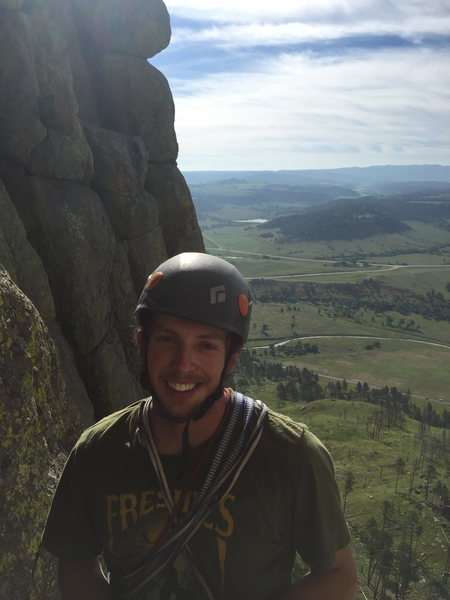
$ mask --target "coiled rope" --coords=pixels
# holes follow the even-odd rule
[[[123,600],[139,600],[154,584],[156,580],[173,561],[184,548],[190,558],[193,570],[203,588],[208,599],[215,600],[202,576],[195,565],[187,543],[206,519],[211,509],[218,504],[230,492],[261,438],[268,408],[261,401],[252,399],[238,392],[234,392],[229,417],[224,426],[217,449],[201,487],[188,513],[180,515],[174,521],[168,536],[159,547],[151,552],[146,562],[129,574],[116,577],[112,574],[110,579],[114,592],[114,597]],[[145,401],[142,412],[146,446],[153,466],[156,473],[169,515],[173,515],[176,508],[162,463],[153,438],[150,426],[150,418],[151,397]],[[254,427],[250,426],[256,406],[260,411]]]

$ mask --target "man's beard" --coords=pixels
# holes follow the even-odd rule
[[[171,411],[169,407],[154,394],[152,394],[152,400],[160,416],[167,420],[171,422],[180,424],[189,422],[199,406],[194,406],[191,410],[183,414],[178,415],[174,415]]]
[[[153,403],[160,416],[173,423],[187,423],[192,420],[196,420],[202,417],[207,412],[214,402],[220,398],[224,391],[223,385],[220,382],[218,386],[214,391],[186,413],[179,415],[174,415],[164,401],[160,400],[154,391],[155,390],[151,390],[151,394]]]

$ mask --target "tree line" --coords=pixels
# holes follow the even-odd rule
[[[388,206],[382,205],[370,198],[359,200],[343,199],[318,207],[314,207],[301,213],[278,217],[260,226],[261,229],[278,229],[289,241],[298,240],[316,241],[321,240],[346,240],[368,238],[379,234],[396,233],[403,233],[411,228]]]
[[[324,284],[309,282],[275,282],[264,279],[255,279],[250,282],[251,293],[257,301],[264,303],[270,302],[293,303],[301,301],[307,301],[325,308],[333,308],[336,317],[353,318],[357,312],[363,308],[378,313],[384,313],[390,311],[397,312],[405,316],[415,313],[425,318],[440,321],[450,321],[450,301],[439,291],[432,289],[424,295],[416,294],[408,290],[385,285],[370,278],[358,283],[342,283]],[[386,325],[393,326],[392,318]],[[414,322],[408,326],[414,327]]]
[[[395,598],[399,600],[406,600],[410,595],[412,585],[425,577],[427,584],[426,599],[431,600],[444,600],[450,598],[446,584],[445,574],[440,578],[425,565],[418,552],[417,545],[419,538],[424,534],[419,511],[414,510],[400,511],[395,509],[394,503],[385,500],[380,507],[381,518],[370,517],[365,524],[364,528],[359,532],[359,536],[365,547],[368,559],[365,575],[367,585],[372,591],[374,600],[385,600],[389,598]]]
[[[427,425],[446,429],[450,429],[450,411],[445,409],[441,414],[435,411],[430,401],[425,407],[421,408],[412,401],[410,392],[402,393],[395,387],[372,388],[365,382],[359,382],[354,386],[349,386],[346,380],[331,381],[323,387],[319,382],[319,377],[317,373],[304,367],[300,368],[294,365],[285,366],[281,363],[274,360],[263,360],[257,354],[257,350],[249,350],[242,353],[235,371],[235,380],[238,387],[245,390],[253,383],[266,379],[277,383],[277,399],[281,402],[310,402],[327,397],[349,401],[360,400],[377,406],[379,410],[374,413],[373,421],[370,425],[373,439],[376,439],[383,427],[402,427],[407,416]],[[268,352],[274,354],[276,349],[272,346]],[[306,348],[306,344],[298,347],[302,351]],[[313,352],[313,344],[308,349]],[[281,345],[277,350],[285,348]]]
[[[414,442],[406,456],[398,456],[389,463],[381,466],[380,478],[385,473],[392,473],[386,480],[391,482],[394,498],[391,502],[384,501],[381,507],[381,518],[372,515],[363,525],[354,525],[354,532],[364,547],[367,558],[363,573],[366,584],[371,591],[373,600],[387,600],[391,598],[407,600],[419,585],[425,589],[419,580],[426,581],[426,598],[432,600],[450,599],[447,584],[450,568],[450,552],[442,573],[420,557],[418,541],[422,535],[422,518],[412,509],[405,509],[405,502],[413,507],[425,502],[431,510],[445,519],[450,519],[450,491],[447,483],[443,480],[441,467],[449,469],[449,444],[450,412],[445,410],[440,416],[429,401],[422,409],[413,402],[409,393],[402,393],[395,387],[371,388],[365,381],[353,385],[344,380],[331,381],[322,387],[317,372],[293,365],[285,366],[275,359],[282,346],[268,348],[263,356],[260,351],[249,349],[242,354],[235,376],[236,386],[244,389],[260,383],[264,379],[275,382],[278,402],[313,402],[321,398],[328,398],[371,403],[374,407],[361,424],[365,427],[368,437],[378,442],[390,428],[404,429],[407,416],[417,420],[419,425]],[[344,511],[355,487],[366,487],[366,481],[357,478],[350,468],[343,473],[341,480]],[[440,432],[435,427],[443,427]]]

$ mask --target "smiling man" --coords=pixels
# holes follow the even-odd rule
[[[146,352],[147,368],[152,389],[157,400],[158,411],[168,423],[182,423],[189,421],[204,399],[210,397],[219,385],[224,367],[224,361],[227,353],[228,339],[225,331],[208,325],[162,313],[158,312],[152,314],[148,343],[145,349],[142,331],[137,335],[143,356]],[[237,358],[237,351],[232,358],[232,364],[227,364],[227,368],[231,370]]]
[[[232,373],[249,331],[251,302],[248,288],[238,269],[220,258],[197,253],[183,253],[164,262],[148,279],[136,309],[138,346],[143,364],[142,382],[150,396],[104,419],[84,432],[70,455],[54,497],[42,544],[59,558],[59,579],[63,600],[351,600],[356,584],[355,567],[330,456],[321,443],[306,427],[271,411],[264,404],[225,387],[227,377]],[[297,552],[310,568],[309,574],[295,583],[290,577]],[[99,564],[106,565],[107,577]]]

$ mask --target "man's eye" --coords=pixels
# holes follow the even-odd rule
[[[156,341],[162,343],[168,343],[172,342],[173,339],[172,336],[168,335],[160,335],[156,337]]]
[[[210,342],[202,342],[201,345],[202,348],[206,350],[211,350],[211,351],[219,349],[217,348],[219,347],[215,344]]]

